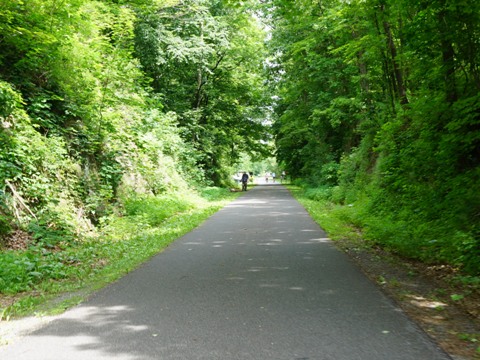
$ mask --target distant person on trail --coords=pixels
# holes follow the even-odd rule
[[[242,187],[242,191],[247,191],[247,185],[249,177],[249,175],[245,172],[244,172],[241,179]]]

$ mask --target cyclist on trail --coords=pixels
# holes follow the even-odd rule
[[[244,172],[241,179],[242,187],[242,191],[247,191],[247,185],[249,177],[249,175],[245,172]]]

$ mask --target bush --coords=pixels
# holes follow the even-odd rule
[[[9,234],[12,230],[12,228],[10,224],[11,220],[11,219],[7,217],[0,213],[0,240]]]
[[[305,190],[305,194],[304,195],[309,199],[317,201],[325,200],[329,200],[331,198],[332,194],[332,188],[330,187],[325,186],[323,187],[313,188],[309,188]]]

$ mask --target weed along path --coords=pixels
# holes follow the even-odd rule
[[[445,354],[351,263],[347,256],[337,250],[296,200],[280,185],[256,186],[211,217],[200,227],[178,240],[163,252],[135,271],[97,293],[81,305],[68,311],[43,327],[9,345],[0,348],[0,359],[22,360],[95,359],[227,360],[231,359],[322,360],[445,360],[450,358]]]

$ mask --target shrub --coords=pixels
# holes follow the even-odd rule
[[[10,224],[11,220],[11,219],[7,217],[0,212],[0,240],[10,233],[12,230],[12,228]]]
[[[326,200],[330,199],[332,194],[332,188],[327,186],[322,186],[324,187],[312,188],[307,188],[304,195],[309,199],[317,201]]]

